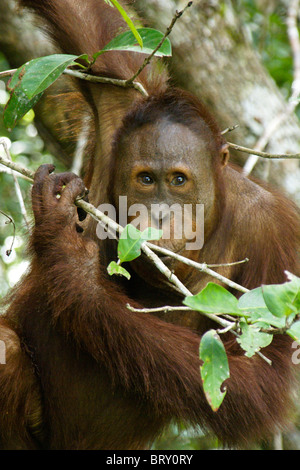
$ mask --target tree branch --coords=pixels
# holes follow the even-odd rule
[[[270,154],[266,152],[260,151],[256,149],[252,149],[248,148],[229,142],[227,142],[229,146],[230,147],[238,151],[244,152],[253,155],[268,159],[300,159],[300,153],[292,154]]]
[[[125,88],[134,88],[142,94],[143,96],[148,97],[148,94],[144,87],[138,82],[129,82],[126,80],[116,79],[96,76],[89,74],[77,70],[73,70],[68,68],[64,72],[64,74],[70,75],[70,76],[91,82],[96,83],[110,84],[113,85]]]
[[[8,219],[9,220],[4,223],[7,224],[12,223],[13,225],[13,237],[12,241],[11,246],[7,251],[6,249],[6,255],[9,256],[11,254],[15,239],[16,234],[16,230],[15,223],[11,216],[10,216],[1,210],[0,209],[0,213]]]
[[[14,181],[15,189],[20,208],[21,212],[27,228],[29,232],[30,231],[30,227],[29,222],[27,218],[27,214],[21,190],[18,180],[15,174],[11,169],[11,173],[13,177]],[[0,145],[2,145],[4,149],[7,159],[12,162],[12,160],[8,147],[7,142],[5,138],[1,138],[0,141]]]
[[[143,63],[136,73],[129,79],[125,82],[129,85],[133,83],[134,81],[142,71],[150,62],[155,54],[160,48],[164,42],[171,32],[176,22],[183,14],[188,8],[192,6],[193,1],[190,1],[183,10],[179,11],[177,11],[172,19],[172,20],[163,37],[157,46],[152,52],[149,56],[146,57]]]
[[[89,74],[78,70],[74,70],[69,68],[66,68],[63,73],[72,77],[91,82],[96,83],[110,84],[124,88],[133,88],[140,92],[143,96],[148,97],[148,94],[144,87],[138,82],[130,82],[126,80],[116,79],[106,77],[102,77]],[[19,69],[11,69],[6,71],[0,72],[0,79],[11,77]]]
[[[138,309],[133,307],[129,304],[126,304],[127,308],[131,311],[137,313],[156,313],[160,312],[183,311],[192,311],[194,310],[189,307],[181,306],[166,306],[155,308],[144,308]],[[235,324],[235,322],[231,322],[226,320],[225,319],[220,317],[216,314],[208,314],[204,312],[198,312],[210,319],[221,325],[222,327],[230,329],[234,328]]]

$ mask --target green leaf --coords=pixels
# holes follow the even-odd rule
[[[203,335],[200,344],[200,352],[199,356],[203,363],[200,369],[204,392],[209,403],[213,411],[217,411],[221,404],[227,391],[224,388],[221,392],[221,387],[224,381],[230,377],[228,361],[225,349],[223,344],[215,330],[210,330]]]
[[[196,310],[208,313],[214,313],[235,314],[239,315],[244,314],[238,308],[238,301],[234,295],[229,292],[223,287],[217,284],[209,282],[205,288],[201,292],[194,296],[190,296],[186,297],[183,303],[193,309]]]
[[[267,310],[267,307],[264,300],[261,287],[258,287],[246,293],[241,296],[238,302],[238,305],[239,309],[248,310]]]
[[[121,34],[116,37],[111,41],[100,51],[94,54],[93,57],[95,59],[101,54],[108,51],[119,50],[137,52],[147,54],[151,54],[153,50],[157,47],[164,35],[160,32],[154,29],[148,28],[139,28],[138,31],[143,41],[143,49],[136,43],[136,39],[131,31],[127,31]],[[171,43],[167,37],[159,49],[155,54],[157,56],[171,56],[172,52]]]
[[[4,115],[4,123],[7,128],[13,128],[17,122],[21,118],[37,103],[45,89],[49,87],[63,72],[67,66],[73,63],[77,56],[62,54],[56,54],[31,60],[22,66],[17,70],[8,84],[8,89],[11,94],[10,98],[5,108]]]
[[[32,108],[33,108],[43,94],[36,95],[33,99],[29,100],[28,99],[22,90],[16,90],[11,96],[8,102],[5,107],[3,117],[3,123],[7,129],[12,130],[20,119]]]
[[[280,328],[285,327],[285,318],[279,318],[274,316],[269,310],[266,305],[263,295],[262,289],[263,288],[259,287],[246,293],[241,296],[238,302],[238,308],[243,311],[247,312],[249,316],[249,320],[252,322],[265,322],[270,325]]]
[[[262,292],[264,300],[267,306],[271,313],[277,317],[283,317],[288,316],[293,313],[296,314],[300,312],[300,286],[299,279],[295,276],[293,280],[283,284],[271,285],[266,285],[262,287]]]
[[[257,325],[257,324],[262,322],[265,323],[265,328],[272,326],[277,328],[281,328],[285,327],[286,321],[286,317],[282,317],[280,318],[276,317],[267,309],[259,309],[253,310],[255,309],[248,311],[249,316],[247,317],[250,322]]]
[[[138,257],[141,253],[141,246],[144,241],[142,237],[142,233],[132,225],[128,223],[125,227],[121,235],[118,245],[118,256],[121,263],[130,261]]]
[[[143,41],[139,33],[135,27],[132,21],[123,8],[119,3],[117,0],[109,0],[110,4],[114,5],[116,7],[123,18],[128,25],[134,36],[138,42],[141,48],[143,48]]]
[[[280,328],[285,327],[287,317],[291,316],[290,321],[300,310],[300,279],[296,276],[290,273],[287,273],[290,280],[284,284],[264,286],[252,290],[241,296],[238,303],[238,307],[242,310],[248,311],[250,314],[250,318],[251,322],[263,321],[275,327]]]
[[[287,334],[295,340],[299,342],[300,342],[300,321],[296,321],[287,331]]]
[[[237,341],[245,351],[245,355],[248,357],[251,357],[262,348],[266,347],[272,342],[273,336],[270,334],[259,331],[259,328],[253,325],[248,325],[243,319],[240,323],[241,331],[242,329],[242,334],[237,339]]]
[[[294,291],[296,295],[295,296],[293,303],[294,307],[295,306],[297,314],[298,313],[300,313],[300,278],[293,274],[288,272],[289,271],[285,271],[290,283],[290,286],[293,286]]]
[[[125,277],[129,280],[131,276],[129,272],[124,268],[118,264],[114,261],[113,261],[108,265],[107,270],[108,272],[111,276],[115,274],[118,275],[120,275]]]
[[[151,227],[146,229],[142,232],[140,231],[131,224],[125,226],[120,238],[118,245],[118,256],[121,263],[131,261],[137,258],[141,253],[141,245],[147,240],[157,240],[162,236],[162,231]]]
[[[69,65],[74,64],[74,62],[79,56],[63,54],[56,54],[47,56],[32,60],[28,63],[24,77],[22,79],[22,87],[27,97],[31,99],[38,94],[46,90],[64,71]]]
[[[118,256],[122,264],[127,261],[131,261],[140,256],[141,252],[141,246],[145,241],[142,237],[142,232],[129,223],[124,229],[121,235],[118,245]]]
[[[38,94],[44,91],[61,75],[68,66],[74,63],[78,56],[65,54],[53,54],[53,55],[36,58],[25,64],[25,69],[23,69],[23,75],[18,85],[21,87],[28,99],[31,99]]]
[[[148,227],[143,231],[141,235],[144,241],[145,240],[159,240],[161,237],[163,233],[163,231],[152,227]]]

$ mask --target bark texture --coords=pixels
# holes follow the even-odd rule
[[[173,56],[170,62],[170,70],[176,84],[194,93],[205,102],[215,115],[222,129],[238,124],[239,128],[226,137],[237,144],[253,147],[275,117],[285,112],[287,104],[275,83],[263,66],[259,56],[252,47],[249,36],[230,0],[196,0],[177,23],[170,36],[173,47]],[[271,161],[260,159],[254,174],[283,189],[300,203],[300,160]],[[183,8],[187,4],[187,0],[137,0],[136,5],[147,22],[163,32],[168,26],[175,11]],[[271,153],[293,153],[300,151],[300,129],[297,117],[292,115],[284,121],[272,136],[266,149]],[[232,151],[232,158],[242,166],[249,156]]]

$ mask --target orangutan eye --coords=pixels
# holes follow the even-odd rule
[[[174,177],[171,182],[171,185],[176,186],[181,186],[185,184],[186,180],[187,180],[185,175],[181,174],[179,174]]]
[[[138,176],[138,180],[144,185],[150,185],[154,184],[154,179],[149,174],[143,173],[145,174],[141,174]]]

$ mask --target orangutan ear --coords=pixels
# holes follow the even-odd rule
[[[229,150],[229,146],[227,143],[223,145],[220,152],[222,166],[223,164],[224,168],[227,164],[229,160],[230,156]]]

